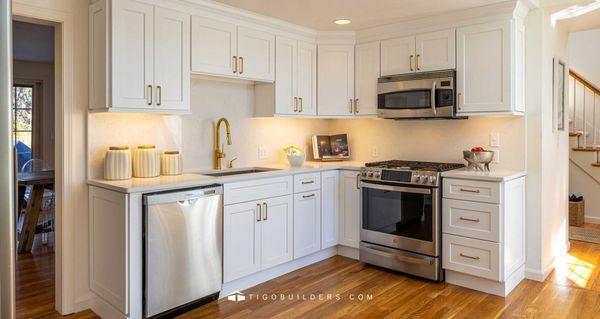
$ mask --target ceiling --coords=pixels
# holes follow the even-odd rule
[[[507,0],[215,0],[215,1],[264,15],[273,17],[299,25],[323,31],[344,30],[359,30],[406,20],[429,16],[446,12],[505,2]],[[336,25],[332,22],[338,19],[349,19],[353,22],[348,25]]]

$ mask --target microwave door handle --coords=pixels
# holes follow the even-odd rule
[[[431,100],[431,108],[433,112],[434,116],[435,115],[437,114],[435,98],[436,86],[436,81],[434,81],[432,86],[431,93],[430,102]]]

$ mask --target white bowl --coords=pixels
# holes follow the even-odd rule
[[[302,155],[287,155],[288,160],[291,166],[294,167],[302,167],[305,161],[306,157],[304,154]]]

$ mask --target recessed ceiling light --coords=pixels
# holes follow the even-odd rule
[[[337,19],[339,20],[335,20],[334,23],[340,25],[346,25],[351,23],[351,20],[347,19]]]

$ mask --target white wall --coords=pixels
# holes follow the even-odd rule
[[[551,10],[537,9],[530,12],[526,20],[526,94],[527,116],[527,214],[526,218],[527,226],[526,241],[527,247],[526,273],[529,278],[543,280],[552,270],[556,259],[566,252],[567,243],[568,175],[568,131],[553,131],[552,114],[552,96],[553,60],[555,56],[568,61],[566,48],[567,34],[560,26],[552,27],[550,19]]]
[[[592,30],[580,31],[569,34],[568,50],[570,67],[579,74],[596,86],[600,88],[600,29],[594,29]]]

